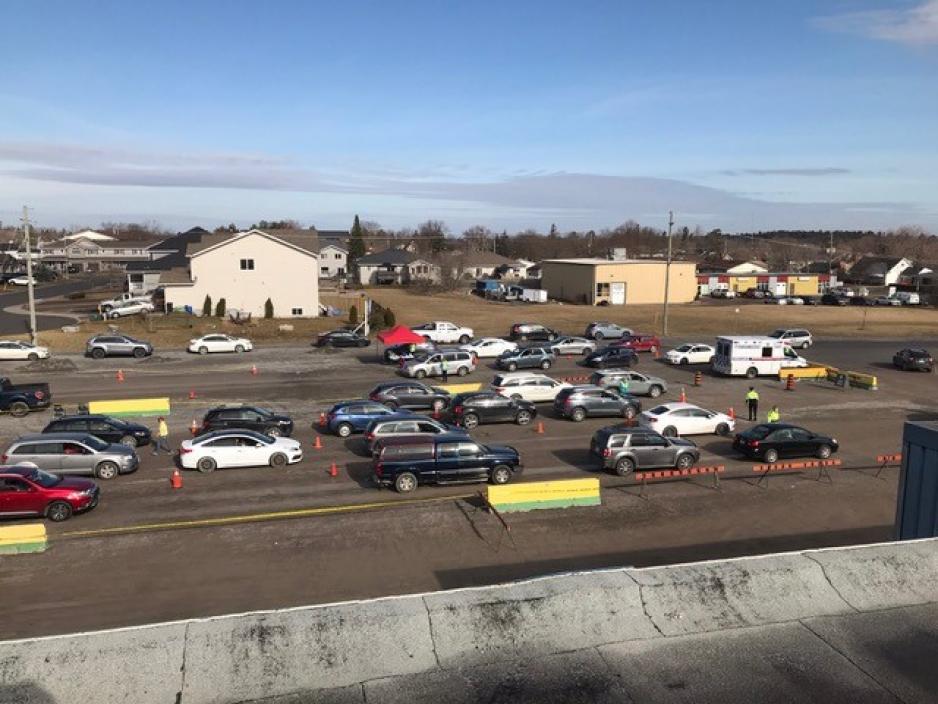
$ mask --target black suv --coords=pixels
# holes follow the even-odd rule
[[[509,339],[527,341],[527,340],[552,341],[559,337],[560,333],[557,331],[537,323],[516,323],[510,328]]]
[[[849,303],[849,298],[838,294],[828,293],[821,296],[821,304],[826,305],[847,306]]]
[[[369,399],[383,404],[389,408],[419,409],[429,409],[435,411],[440,411],[448,406],[451,396],[449,392],[437,387],[433,387],[414,381],[393,381],[379,384],[373,388],[369,394]]]
[[[590,453],[599,459],[600,465],[603,469],[614,469],[618,475],[624,476],[637,469],[656,468],[670,468],[687,469],[693,466],[699,459],[700,453],[695,443],[684,438],[676,437],[669,438],[645,428],[606,427],[595,432],[590,443]]]
[[[204,416],[200,434],[216,430],[237,429],[252,430],[273,437],[288,437],[292,434],[294,425],[292,419],[287,416],[278,414],[266,409],[254,406],[222,406],[212,409]]]
[[[893,363],[896,368],[906,371],[914,371],[919,370],[929,372],[933,372],[934,360],[930,353],[926,350],[921,348],[905,348],[896,353],[893,358]]]
[[[591,353],[585,358],[583,363],[588,366],[598,368],[621,367],[629,368],[638,363],[638,354],[633,350],[628,348],[616,347],[605,347]]]
[[[466,428],[471,429],[482,423],[512,422],[521,425],[529,424],[538,413],[534,403],[520,399],[512,399],[493,392],[470,392],[454,396],[452,403],[452,416],[454,422]]]
[[[631,395],[622,395],[611,389],[604,389],[597,386],[585,385],[562,389],[554,399],[554,410],[557,415],[578,422],[582,421],[588,417],[611,416],[618,416],[630,420],[636,417],[641,411],[641,402]]]
[[[420,484],[471,483],[489,481],[494,484],[505,484],[522,471],[521,459],[517,449],[508,446],[482,445],[465,436],[443,434],[429,437],[389,438],[373,461],[374,480],[381,486],[392,486],[400,493],[411,492]]]
[[[52,421],[43,429],[41,433],[55,433],[66,432],[91,434],[108,443],[113,444],[119,443],[131,447],[145,446],[151,442],[151,430],[142,424],[131,423],[104,415],[74,415],[72,416],[63,416]]]

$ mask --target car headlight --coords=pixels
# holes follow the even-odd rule
[[[70,492],[65,498],[72,501],[77,501],[85,498],[86,494],[83,492]]]

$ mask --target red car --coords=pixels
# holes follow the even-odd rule
[[[46,472],[34,467],[24,466],[0,466],[0,516],[44,516],[55,522],[67,520],[72,514],[93,509],[99,501],[99,488],[92,480],[75,477],[66,477]]]
[[[624,337],[612,344],[611,346],[631,349],[636,352],[648,352],[655,353],[662,347],[659,339],[656,335],[634,334],[633,335]]]

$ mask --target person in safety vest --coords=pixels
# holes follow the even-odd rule
[[[777,405],[773,405],[769,412],[767,414],[767,423],[778,423],[780,420],[780,413]]]
[[[756,421],[758,413],[759,394],[751,385],[745,397],[748,411],[748,421]]]

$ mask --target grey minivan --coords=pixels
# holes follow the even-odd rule
[[[81,474],[92,475],[103,480],[113,479],[119,474],[131,473],[139,468],[139,460],[134,449],[125,445],[107,443],[92,435],[84,433],[47,433],[20,436],[9,446],[0,459],[3,464],[14,465],[25,462],[31,463],[43,470],[59,474]]]

